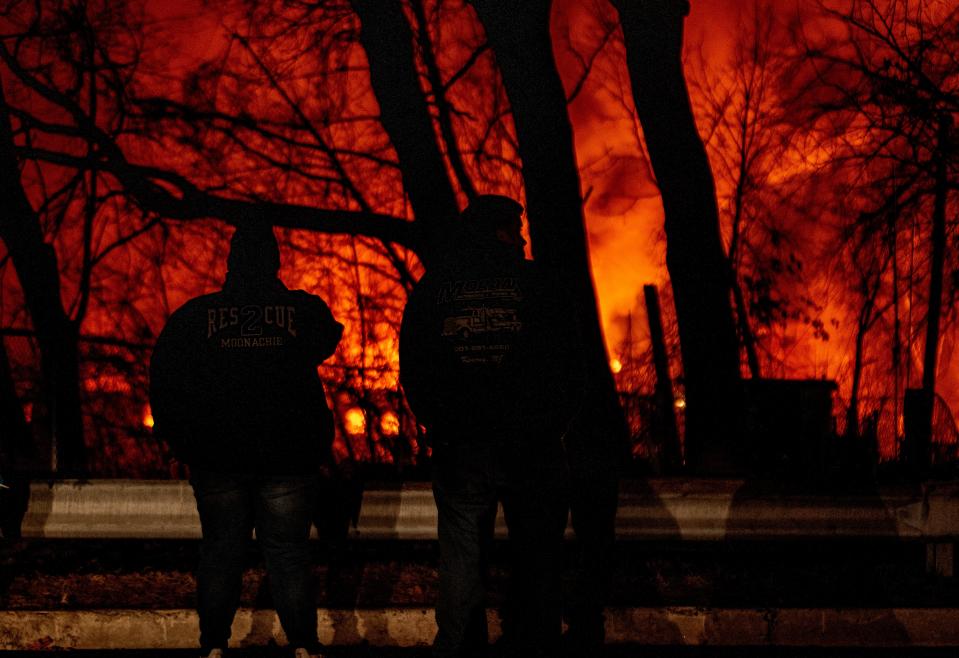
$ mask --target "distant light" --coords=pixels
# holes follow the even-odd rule
[[[398,416],[393,411],[387,411],[380,417],[380,430],[384,436],[394,437],[399,435],[400,431],[400,424]]]
[[[676,400],[674,404],[677,409],[684,409],[686,406],[686,402],[684,398],[680,398]]]
[[[142,422],[144,427],[151,429],[154,427],[154,420],[151,409],[149,404],[145,406],[143,419]]]
[[[346,411],[344,421],[346,432],[351,435],[360,435],[366,433],[366,419],[365,415],[361,409],[357,407],[353,407]]]
[[[610,362],[610,367],[613,374],[617,374],[622,371],[623,365],[621,361],[617,358],[613,358]]]

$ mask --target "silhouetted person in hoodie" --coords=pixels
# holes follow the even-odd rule
[[[436,613],[438,632],[433,649],[436,656],[481,656],[488,652],[483,569],[492,539],[497,500],[502,501],[509,533],[512,568],[511,588],[504,616],[504,645],[518,656],[556,655],[561,631],[561,548],[567,517],[567,480],[562,438],[582,393],[582,367],[574,313],[554,277],[524,257],[521,224],[522,205],[506,197],[486,194],[475,199],[462,215],[462,233],[416,285],[404,313],[400,340],[401,382],[417,421],[426,428],[433,452],[433,490],[439,518],[440,590]]]
[[[259,225],[240,225],[231,240],[227,279],[221,291],[190,300],[173,314],[158,339],[151,362],[150,398],[156,434],[172,446],[176,455],[189,465],[203,533],[198,579],[200,642],[204,655],[217,656],[226,648],[234,615],[239,604],[244,554],[254,528],[265,557],[276,611],[292,647],[298,649],[297,657],[318,654],[316,603],[312,593],[308,541],[311,515],[315,500],[319,465],[329,454],[335,428],[316,366],[333,353],[344,329],[321,298],[303,291],[287,289],[278,279],[279,249],[271,227]]]

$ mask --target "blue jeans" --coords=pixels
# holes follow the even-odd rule
[[[518,656],[557,655],[561,635],[562,547],[568,512],[568,476],[560,440],[530,444],[527,436],[512,441],[498,442],[469,441],[444,443],[441,439],[434,442],[433,461],[433,491],[438,513],[438,535],[440,552],[439,597],[436,613],[438,632],[432,649],[436,658],[486,655],[488,648],[484,578],[489,550],[492,544],[497,502],[501,500],[508,529],[511,566],[510,587],[503,615],[503,644]]]
[[[256,528],[257,540],[265,557],[274,605],[291,646],[318,650],[316,605],[312,585],[309,543],[310,520],[316,497],[317,481],[316,476],[264,476],[236,475],[201,471],[193,474],[191,480],[201,521],[202,537],[198,574],[198,607],[201,648],[205,651],[218,647],[225,648],[230,637],[232,623],[240,601],[244,558],[252,530]]]

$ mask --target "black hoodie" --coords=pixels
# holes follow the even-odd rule
[[[299,290],[290,291],[276,277],[247,276],[231,271],[222,291],[190,300],[173,314],[159,336],[151,361],[150,399],[156,435],[170,443],[178,457],[195,468],[219,472],[276,475],[315,473],[320,461],[328,457],[333,435],[333,423],[316,366],[333,353],[344,329],[321,298]]]
[[[533,262],[522,259],[511,246],[466,235],[451,250],[449,255],[427,272],[411,294],[404,313],[400,344],[400,380],[416,419],[434,435],[443,435],[449,440],[493,440],[520,435],[532,440],[560,438],[579,403],[583,387],[583,368],[574,309],[570,299],[557,286],[557,280]]]

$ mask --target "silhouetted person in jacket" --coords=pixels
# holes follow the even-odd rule
[[[198,579],[200,642],[204,655],[217,656],[225,649],[240,598],[244,554],[254,528],[265,557],[276,611],[297,658],[319,653],[315,600],[312,594],[308,539],[317,486],[318,466],[329,454],[334,428],[316,366],[333,353],[344,329],[321,298],[305,292],[288,290],[278,279],[279,249],[271,227],[241,224],[232,237],[226,282],[221,291],[190,300],[173,314],[158,339],[151,362],[151,405],[157,432],[189,466],[203,533]]]
[[[402,385],[419,423],[425,426],[433,450],[433,489],[439,517],[440,591],[436,614],[438,633],[433,646],[435,656],[479,656],[488,651],[483,568],[492,539],[497,500],[503,503],[512,555],[511,589],[504,616],[504,644],[519,655],[555,655],[561,631],[561,550],[567,515],[567,479],[562,437],[579,400],[582,376],[574,314],[554,279],[534,263],[524,259],[520,204],[504,196],[487,195],[478,197],[462,214],[462,231],[449,250],[432,265],[411,294],[403,318],[400,347]]]

